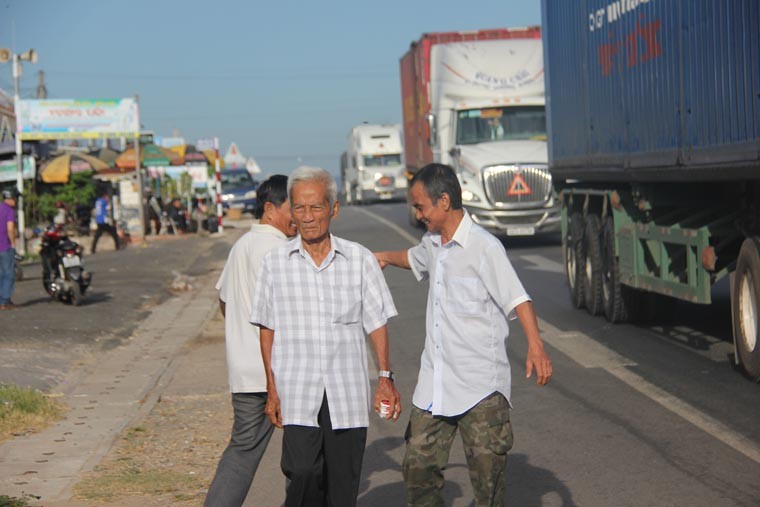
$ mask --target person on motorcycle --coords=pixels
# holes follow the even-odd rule
[[[17,189],[7,189],[2,191],[2,195],[3,201],[0,205],[0,310],[9,310],[15,308],[15,306],[11,299],[15,283],[16,228],[15,209],[18,193]]]
[[[113,237],[115,248],[115,250],[119,250],[119,240],[115,228],[109,223],[110,217],[110,202],[108,192],[104,191],[101,196],[101,197],[96,200],[95,209],[97,228],[93,241],[91,249],[92,254],[96,254],[96,249],[97,243],[104,231]]]

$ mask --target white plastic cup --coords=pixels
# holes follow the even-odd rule
[[[382,400],[380,401],[380,405],[379,416],[382,418],[387,418],[390,413],[391,407],[390,401],[388,400]]]

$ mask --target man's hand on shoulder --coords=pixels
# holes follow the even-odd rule
[[[390,251],[374,252],[374,255],[382,270],[389,265],[405,269],[410,269],[410,267],[406,250],[400,250],[398,251]]]

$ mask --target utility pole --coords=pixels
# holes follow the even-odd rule
[[[38,84],[36,92],[36,99],[48,99],[48,93],[47,88],[45,82],[45,76],[44,71],[40,70],[38,74]]]
[[[22,142],[19,130],[19,107],[20,103],[19,90],[19,79],[21,72],[21,66],[20,61],[28,61],[31,63],[37,63],[37,53],[33,48],[24,53],[12,55],[12,67],[14,83],[14,112],[16,119],[16,134],[15,138],[17,170],[17,188],[19,195],[17,204],[18,208],[19,242],[19,250],[21,254],[26,254],[25,235],[25,220],[23,190],[23,160]]]

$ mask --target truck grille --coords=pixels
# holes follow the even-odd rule
[[[545,165],[500,165],[484,168],[483,175],[485,188],[488,199],[494,206],[512,207],[519,204],[533,204],[546,201],[550,194],[551,188],[551,177]]]

